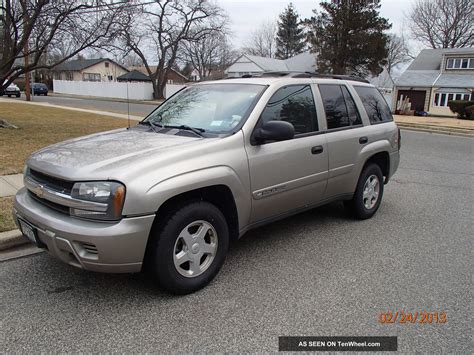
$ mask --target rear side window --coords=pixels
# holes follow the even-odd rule
[[[353,86],[362,101],[370,121],[372,124],[393,121],[393,118],[389,108],[385,100],[379,91],[375,87]]]
[[[319,87],[325,110],[328,129],[333,129],[346,127],[362,124],[361,119],[354,102],[347,88],[341,85],[335,85],[321,84]]]
[[[272,97],[269,101],[261,116],[262,124],[272,120],[280,120],[289,122],[294,126],[296,134],[308,133],[318,131],[317,117],[314,100],[310,85],[291,85],[279,89]]]

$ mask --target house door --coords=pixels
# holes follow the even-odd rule
[[[411,105],[411,109],[417,111],[425,111],[424,106],[425,106],[426,92],[427,91],[421,90],[400,90],[398,91],[397,102],[402,94],[404,98],[408,97],[410,101]]]

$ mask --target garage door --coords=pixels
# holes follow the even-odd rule
[[[404,98],[408,97],[411,103],[411,106],[412,110],[419,111],[424,111],[424,107],[426,95],[426,91],[418,90],[400,90],[398,91],[397,102],[402,94]]]

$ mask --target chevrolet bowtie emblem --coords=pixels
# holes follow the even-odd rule
[[[44,186],[42,185],[37,185],[39,186],[35,187],[34,192],[38,197],[42,198],[44,194]]]

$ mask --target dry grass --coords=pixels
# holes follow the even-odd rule
[[[13,220],[12,212],[13,200],[14,196],[10,197],[6,197],[0,198],[0,232],[8,231],[12,230],[16,228],[16,226]]]
[[[16,125],[20,129],[6,129],[0,128],[0,175],[14,174],[22,172],[25,160],[31,153],[45,146],[65,140],[97,132],[110,130],[127,126],[127,120],[83,112],[16,103],[0,103],[0,119],[6,120],[10,123]]]

